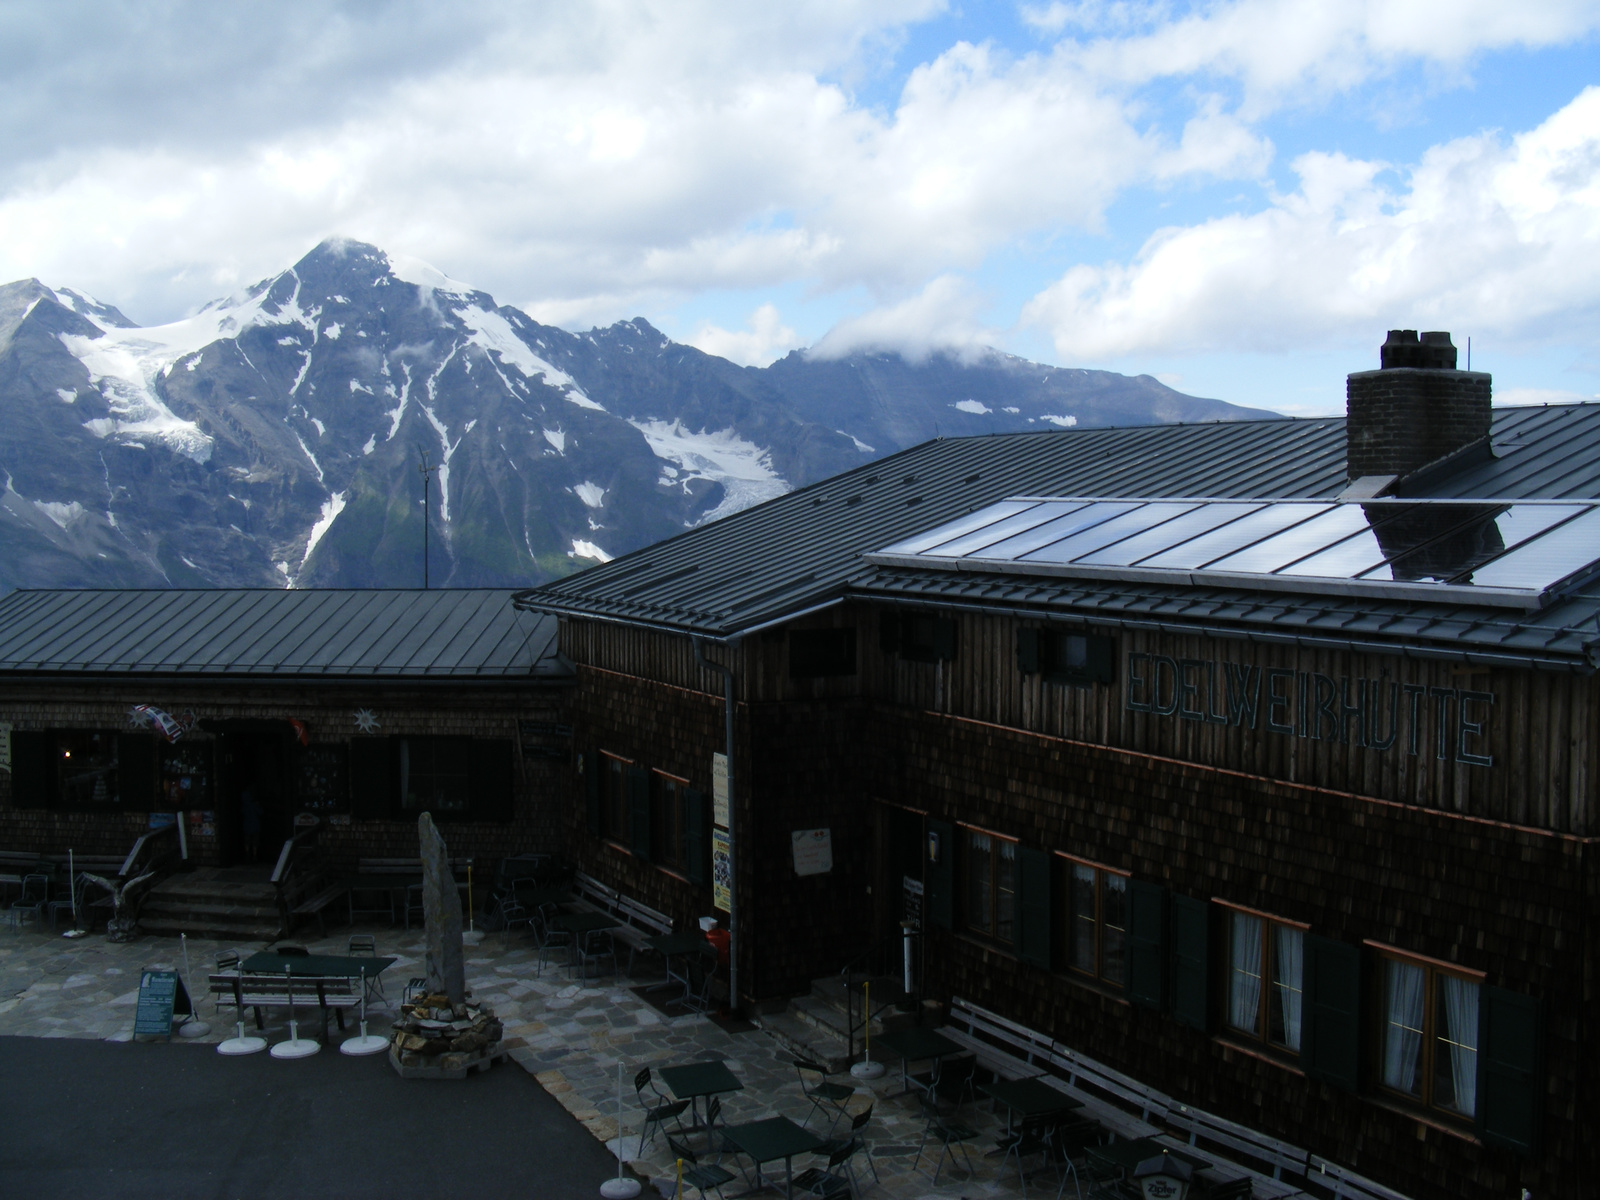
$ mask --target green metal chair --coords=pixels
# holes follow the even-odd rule
[[[847,1115],[846,1106],[848,1099],[855,1094],[855,1088],[829,1081],[827,1077],[829,1073],[822,1065],[810,1060],[798,1058],[792,1060],[798,1074],[803,1093],[813,1106],[802,1125],[808,1126],[811,1115],[819,1113],[830,1117],[827,1136],[831,1137],[834,1127],[840,1118]],[[816,1077],[808,1081],[808,1076]]]
[[[959,1148],[967,1163],[969,1177],[973,1172],[973,1166],[969,1151],[965,1143],[978,1137],[977,1131],[965,1126],[946,1121],[940,1112],[936,1101],[927,1097],[919,1097],[927,1122],[911,1169],[915,1169],[930,1138],[938,1142],[941,1148],[933,1179],[936,1185],[946,1156],[955,1163],[955,1148]]]
[[[656,1135],[650,1131],[653,1125],[657,1131],[664,1131],[663,1124],[666,1119],[673,1119],[678,1125],[681,1134],[681,1114],[690,1107],[690,1100],[669,1100],[654,1086],[651,1068],[645,1067],[638,1072],[635,1078],[636,1094],[645,1111],[645,1122],[641,1134],[641,1151]]]
[[[668,1133],[667,1142],[672,1155],[687,1164],[682,1177],[684,1184],[697,1188],[703,1200],[708,1188],[715,1190],[720,1197],[722,1187],[736,1178],[735,1174],[716,1164],[700,1165],[698,1156],[687,1146]]]

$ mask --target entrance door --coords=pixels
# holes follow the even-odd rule
[[[288,758],[289,739],[283,733],[228,730],[219,735],[218,834],[225,864],[274,864],[285,841],[292,835],[292,786]]]

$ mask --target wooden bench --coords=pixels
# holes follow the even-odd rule
[[[1281,1180],[1285,1171],[1303,1177],[1308,1172],[1309,1152],[1284,1141],[1191,1106],[1174,1104],[1168,1116],[1168,1124],[1178,1132],[1187,1134],[1189,1145],[1199,1148],[1203,1144],[1220,1147],[1255,1160],[1269,1170],[1272,1180]]]
[[[344,1029],[343,1010],[359,1006],[361,999],[360,978],[344,976],[316,976],[223,972],[209,975],[209,992],[219,1000],[232,999],[241,1021],[244,1007],[254,1009],[258,1029],[265,1028],[261,1008],[294,1006],[297,1010],[315,1005],[320,1012],[322,1041],[326,1042],[328,1035],[328,1013],[333,1011],[340,1029]]]
[[[612,888],[584,872],[579,871],[574,874],[572,889],[582,905],[616,918],[621,923],[611,932],[616,939],[628,945],[630,952],[628,971],[631,976],[636,954],[641,951],[652,952],[646,939],[673,932],[673,923],[667,916]]]
[[[1038,1077],[1044,1073],[1053,1044],[1049,1038],[961,998],[953,998],[949,1010],[949,1024],[940,1032],[975,1054],[979,1065],[997,1076],[1010,1080]]]
[[[1308,1188],[1307,1195],[1325,1194],[1335,1200],[1411,1200],[1404,1195],[1357,1174],[1351,1170],[1311,1154],[1308,1161],[1307,1180]]]
[[[1111,1068],[1058,1042],[1054,1044],[1051,1062],[1066,1078],[1073,1088],[1089,1096],[1098,1095],[1137,1115],[1139,1124],[1133,1136],[1148,1136],[1167,1120],[1176,1103],[1167,1095]]]

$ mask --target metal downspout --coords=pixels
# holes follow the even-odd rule
[[[729,667],[705,658],[702,637],[691,637],[697,665],[721,674],[724,682],[725,724],[725,755],[727,766],[728,812],[728,840],[730,864],[729,897],[729,1008],[736,1013],[739,1008],[738,988],[739,910],[737,881],[738,853],[735,832],[735,688],[734,671]],[[737,645],[737,640],[726,643],[731,656]]]

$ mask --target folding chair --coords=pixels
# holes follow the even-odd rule
[[[966,1160],[969,1177],[973,1172],[973,1163],[965,1143],[977,1137],[977,1132],[969,1127],[945,1121],[937,1106],[937,1102],[929,1097],[919,1097],[927,1122],[912,1169],[916,1168],[927,1142],[931,1138],[939,1143],[941,1148],[933,1180],[936,1185],[946,1155],[955,1163],[954,1147],[958,1147]]]
[[[843,1138],[826,1140],[820,1152],[831,1155],[854,1141],[860,1141],[860,1150],[864,1152],[867,1161],[872,1170],[875,1182],[881,1183],[870,1148],[861,1137],[861,1131],[872,1119],[875,1102],[851,1118],[849,1135]],[[856,1177],[852,1158],[846,1160],[846,1165],[857,1194],[862,1190]]]
[[[811,1116],[815,1113],[831,1114],[827,1137],[831,1136],[834,1126],[840,1118],[847,1115],[846,1102],[855,1092],[856,1088],[831,1082],[827,1078],[829,1072],[821,1065],[809,1060],[797,1058],[793,1060],[799,1078],[803,1093],[813,1106],[802,1125],[807,1127]],[[815,1081],[808,1082],[808,1075],[815,1075]]]
[[[687,1146],[668,1133],[667,1138],[669,1149],[674,1157],[688,1164],[682,1175],[683,1183],[698,1189],[703,1200],[708,1187],[714,1190],[721,1196],[723,1186],[737,1177],[716,1163],[700,1166],[698,1156]]]
[[[636,1095],[644,1108],[646,1117],[641,1136],[640,1150],[654,1138],[654,1133],[645,1134],[654,1126],[659,1132],[665,1119],[673,1119],[682,1133],[681,1114],[690,1107],[690,1100],[669,1100],[655,1088],[650,1067],[644,1067],[635,1076]],[[645,1093],[646,1087],[650,1089],[650,1096]]]
[[[43,909],[47,900],[49,877],[43,874],[28,874],[23,879],[21,893],[10,907],[14,924],[19,930],[23,919],[27,914],[31,913],[36,924],[42,926]]]
[[[798,1190],[807,1195],[830,1200],[834,1197],[854,1194],[853,1180],[848,1173],[848,1161],[860,1148],[860,1143],[852,1138],[848,1143],[830,1153],[826,1167],[811,1167],[793,1178],[791,1190]],[[836,1169],[845,1164],[846,1173],[839,1173]]]
[[[347,944],[347,957],[377,957],[377,952],[375,934],[354,934],[349,937]],[[387,998],[383,991],[381,975],[368,973],[365,977],[366,997],[369,1002],[375,997],[387,1004]]]

